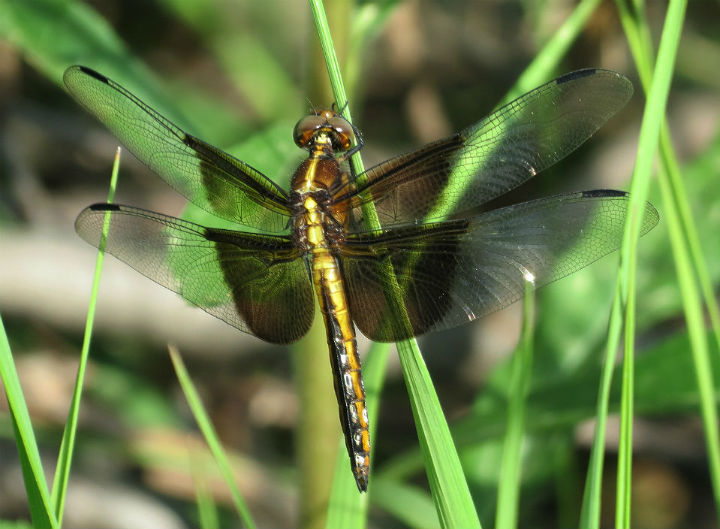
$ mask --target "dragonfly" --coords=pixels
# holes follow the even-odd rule
[[[527,280],[539,287],[567,276],[620,247],[630,196],[619,190],[595,190],[561,194],[488,210],[487,203],[520,185],[578,148],[631,98],[632,83],[619,73],[601,69],[585,69],[566,74],[525,94],[459,132],[379,164],[356,176],[347,167],[348,158],[364,145],[356,128],[335,110],[314,111],[296,123],[293,141],[308,153],[289,181],[289,191],[246,163],[179,128],[119,84],[88,67],[72,65],[63,76],[68,92],[87,110],[103,123],[135,156],[191,202],[215,216],[232,222],[238,229],[208,227],[141,208],[115,204],[93,204],[82,211],[75,222],[76,232],[90,244],[100,247],[185,300],[242,331],[274,344],[290,344],[309,332],[317,302],[325,324],[339,414],[353,474],[360,492],[367,491],[370,465],[370,441],[367,409],[355,328],[373,341],[393,342],[463,325],[507,306],[522,297]],[[645,234],[658,223],[657,210],[646,202],[640,231]]]

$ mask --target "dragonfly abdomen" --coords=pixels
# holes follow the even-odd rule
[[[339,414],[353,473],[360,491],[366,491],[368,482],[370,451],[367,410],[365,400],[365,393],[355,333],[347,302],[344,284],[337,260],[327,248],[316,248],[312,253],[312,262],[313,278],[322,314],[324,318],[333,373],[335,391],[339,406]]]

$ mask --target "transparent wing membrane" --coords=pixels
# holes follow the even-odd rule
[[[357,327],[369,338],[379,341],[395,341],[437,330],[453,328],[505,307],[522,297],[525,277],[532,278],[537,288],[573,273],[620,247],[628,203],[627,194],[616,191],[590,191],[556,196],[510,206],[465,219],[451,220],[418,227],[406,226],[379,232],[366,232],[351,236],[341,258],[352,311]],[[647,203],[641,233],[646,233],[659,222],[657,211]],[[392,296],[402,300],[406,314],[399,313],[391,300]],[[397,281],[388,282],[387,274],[391,268]]]
[[[271,343],[290,343],[304,335],[312,323],[314,308],[314,292],[304,261],[288,237],[268,236],[207,228],[185,221],[138,208],[116,205],[98,204],[85,209],[76,220],[76,230],[83,239],[95,246],[99,246],[105,217],[109,214],[109,228],[106,251],[157,283],[181,295],[184,299],[233,326]]]
[[[456,134],[425,146],[417,151],[388,160],[368,170],[356,180],[341,187],[335,194],[334,202],[355,209],[353,217],[358,221],[353,230],[363,231],[361,205],[373,200],[383,227],[421,220],[438,220],[475,208],[513,189],[566,156],[582,144],[628,101],[633,92],[632,84],[620,74],[605,70],[592,69],[578,71],[559,78],[529,92],[494,112],[484,119]]]
[[[98,119],[139,159],[191,202],[217,216],[254,229],[276,233],[287,230],[290,212],[286,193],[264,175],[250,166],[215,147],[183,131],[115,82],[88,68],[75,66],[65,72],[64,81],[68,90],[77,101]]]

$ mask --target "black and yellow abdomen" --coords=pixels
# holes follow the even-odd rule
[[[370,448],[367,411],[365,403],[365,394],[354,329],[348,308],[344,285],[336,259],[328,252],[319,251],[313,253],[312,263],[313,279],[325,322],[331,362],[334,374],[334,384],[339,406],[340,419],[353,472],[359,488],[363,491],[367,488]]]
[[[307,197],[304,202],[305,213],[304,228],[308,252],[310,253],[312,277],[326,329],[336,395],[338,401],[340,418],[353,473],[359,489],[364,492],[367,488],[369,470],[370,444],[368,426],[368,416],[365,401],[365,393],[355,333],[338,260],[329,247],[324,230],[323,215],[314,199]]]

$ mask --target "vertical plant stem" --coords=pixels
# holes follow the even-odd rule
[[[604,447],[609,403],[614,363],[622,329],[622,310],[620,290],[620,278],[618,274],[608,330],[608,337],[606,345],[595,415],[596,424],[584,491],[579,527],[590,529],[598,529],[600,525],[601,507],[602,479],[604,460]]]
[[[306,529],[325,527],[336,461],[345,452],[344,446],[337,458],[338,448],[337,440],[340,433],[337,406],[333,387],[325,326],[316,309],[316,319],[309,333],[294,349],[293,353],[295,378],[300,404],[299,428],[296,434],[296,442],[299,471],[298,479],[300,496],[300,526]],[[312,77],[310,84],[312,100],[320,101],[323,106],[330,106],[329,96],[333,96],[339,109],[345,107],[346,117],[350,118],[344,92],[328,94],[326,76],[321,66],[312,63],[310,68]],[[323,23],[318,23],[319,7],[310,4],[318,33],[325,37],[320,39],[322,54],[327,65],[329,49],[333,54],[335,49],[330,37],[325,12],[321,12]],[[341,31],[346,35],[350,9],[344,0],[332,5],[337,15],[332,15],[341,25]],[[333,55],[334,67],[331,74],[333,88],[341,82],[337,57]],[[342,469],[351,474],[346,454]],[[357,487],[347,492],[354,497],[358,495]],[[323,63],[313,55],[314,62]]]
[[[513,529],[517,527],[522,465],[522,450],[525,420],[525,406],[530,384],[533,354],[534,304],[533,281],[526,278],[523,308],[523,325],[520,342],[515,352],[512,362],[512,372],[508,391],[509,395],[507,429],[503,445],[498,493],[495,528],[500,529]]]
[[[718,417],[710,356],[700,298],[693,271],[697,276],[719,350],[720,348],[720,315],[696,229],[694,224],[676,156],[671,141],[667,121],[663,120],[660,141],[661,162],[658,178],[665,208],[664,214],[670,238],[690,341],[700,398],[701,412],[703,418],[713,492],[717,515],[720,521],[720,440],[718,436]],[[632,16],[631,11],[624,1],[618,1],[621,18],[644,89],[649,91],[653,73],[651,40],[645,16]]]
[[[638,146],[638,154],[631,189],[631,201],[629,205],[629,221],[626,226],[621,257],[621,290],[626,304],[624,365],[621,426],[618,471],[618,485],[616,501],[616,528],[630,528],[632,457],[632,383],[634,352],[635,284],[637,250],[643,207],[647,198],[652,165],[656,151],[667,100],[686,7],[686,0],[672,0],[668,8],[660,44],[654,77],[645,108]]]
[[[419,439],[422,448],[431,489],[441,523],[445,527],[461,527],[471,529],[480,525],[455,447],[424,361],[415,340],[410,339],[397,344],[401,364],[410,399]],[[350,120],[350,114],[339,68],[321,0],[311,0],[310,4],[325,57],[331,84],[338,108],[344,109],[343,115]],[[371,203],[363,211],[369,228],[376,228],[380,226]],[[404,310],[401,300],[389,293],[386,297],[390,306],[401,315]],[[350,161],[354,173],[360,180],[363,169],[358,153]],[[389,269],[387,280],[391,292],[399,292],[393,271]]]
[[[337,439],[340,432],[337,407],[335,399],[324,324],[316,309],[316,317],[308,334],[292,350],[295,380],[299,402],[298,426],[295,440],[298,468],[297,478],[299,497],[299,527],[306,529],[316,529],[325,526],[326,509],[329,499],[337,447]],[[350,472],[346,457],[345,469]]]
[[[53,504],[53,508],[59,524],[62,525],[65,501],[73,455],[84,379],[88,360],[102,268],[104,259],[104,254],[110,220],[110,214],[106,212],[96,262],[80,358],[71,403],[62,438],[54,480],[51,499]],[[121,148],[117,147],[115,156],[107,199],[108,204],[113,202],[117,184],[121,152]]]
[[[49,494],[35,435],[31,423],[28,409],[21,387],[2,319],[0,317],[0,376],[7,400],[23,476],[33,527],[39,529],[55,529],[59,527],[52,510]]]
[[[237,486],[233,473],[233,469],[207,413],[203,406],[199,395],[176,347],[169,344],[168,348],[171,360],[177,377],[192,413],[206,441],[221,474],[229,490],[234,507],[245,527],[255,529],[256,525],[246,504]]]
[[[600,3],[600,0],[580,0],[575,7],[570,15],[537,54],[519,77],[511,89],[498,104],[496,108],[508,103],[548,79],[549,73],[553,71],[575,41],[588,20]]]

